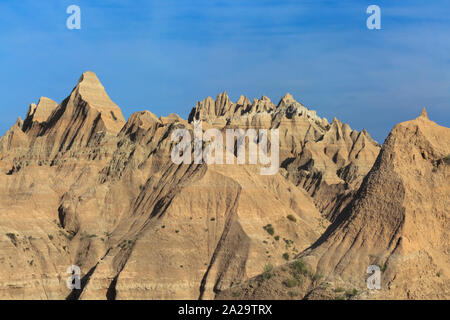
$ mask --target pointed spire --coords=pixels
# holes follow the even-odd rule
[[[420,117],[423,118],[428,119],[428,116],[425,108],[425,106],[422,110]]]

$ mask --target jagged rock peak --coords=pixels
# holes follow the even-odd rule
[[[86,71],[88,72],[83,73],[79,79],[78,83],[74,90],[74,93],[79,94],[83,100],[87,102],[90,106],[101,111],[113,111],[116,119],[124,123],[125,123],[125,119],[124,119],[120,109],[110,98],[106,92],[103,86],[95,73],[91,71]]]
[[[425,119],[429,119],[427,113],[426,108],[425,110],[425,106],[422,110],[420,117]]]
[[[290,93],[286,93],[281,99],[279,103],[280,106],[282,103],[287,104],[294,102],[296,102],[294,98]]]
[[[58,103],[50,99],[42,96],[39,100],[37,105],[33,103],[31,103],[24,121],[23,130],[25,131],[31,127],[33,122],[41,123],[46,121],[52,113],[57,107]]]

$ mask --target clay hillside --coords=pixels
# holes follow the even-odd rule
[[[366,177],[350,203],[312,246],[281,267],[268,269],[262,274],[241,285],[220,293],[217,298],[232,298],[238,295],[247,299],[285,298],[293,299],[450,299],[449,267],[450,263],[450,225],[449,217],[450,197],[450,129],[439,125],[429,119],[424,109],[417,119],[398,124],[389,134],[373,167]],[[365,280],[373,273],[367,271],[369,265],[378,266],[381,274],[380,290],[369,290]]]
[[[382,147],[364,130],[358,132],[336,119],[329,122],[287,94],[276,104],[266,97],[251,101],[243,96],[233,103],[225,92],[198,102],[186,120],[174,114],[159,118],[149,111],[136,112],[126,121],[120,109],[110,98],[94,72],[85,72],[66,99],[59,103],[44,97],[30,106],[23,121],[19,118],[0,140],[0,299],[284,299],[387,298],[392,299],[449,298],[449,216],[450,130],[429,120],[425,112],[417,119],[396,125]],[[260,164],[175,164],[170,157],[173,147],[172,134],[181,127],[192,132],[198,120],[205,129],[279,129],[280,170],[274,175],[260,175]],[[372,264],[382,269],[381,290],[367,290],[365,269]],[[66,270],[71,265],[80,266],[82,275],[81,289],[68,290]]]

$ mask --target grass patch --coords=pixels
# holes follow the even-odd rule
[[[262,275],[263,280],[267,280],[273,277],[274,273],[273,272],[273,266],[270,264],[268,264],[264,266],[264,269]]]
[[[283,281],[283,283],[286,287],[291,288],[295,287],[299,285],[299,281],[298,280],[294,278],[289,278],[291,279],[287,279]]]
[[[308,275],[309,271],[309,270],[306,264],[302,259],[299,259],[297,260],[291,264],[291,270],[292,270],[295,277],[304,276]]]
[[[353,290],[347,290],[345,294],[347,298],[351,298],[357,295],[358,293],[357,289],[355,288],[351,289]]]
[[[344,292],[345,291],[342,287],[338,287],[334,289],[334,292],[339,293],[340,292]]]
[[[237,290],[233,292],[232,291],[232,296],[235,297],[240,297],[242,295],[242,291],[238,290]]]

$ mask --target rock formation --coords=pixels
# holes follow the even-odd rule
[[[414,298],[425,296],[447,298],[448,233],[447,212],[443,211],[448,205],[448,130],[429,121],[426,116],[397,126],[386,141],[380,154],[380,147],[365,130],[358,132],[336,119],[330,123],[286,94],[276,106],[268,97],[251,100],[243,96],[234,104],[225,92],[197,103],[186,120],[174,114],[159,118],[149,111],[136,112],[126,121],[117,105],[112,102],[95,74],[86,71],[67,98],[58,103],[43,97],[29,108],[24,121],[19,118],[0,140],[0,299],[213,299],[235,294],[234,288],[243,288],[269,265],[280,271],[287,260],[301,256],[315,273],[359,287],[363,280],[357,275],[369,263],[386,264],[386,296]],[[171,161],[172,133],[181,128],[193,131],[195,119],[201,121],[204,129],[215,128],[221,131],[235,128],[278,129],[280,133],[280,170],[276,175],[260,176],[260,165],[176,164]],[[69,290],[66,285],[67,267],[78,265],[82,272],[82,290]],[[281,281],[274,275],[271,288],[260,287],[264,294],[258,295],[246,290],[247,297],[271,296],[275,287],[280,295],[287,294]],[[315,285],[318,278],[304,283],[303,294],[308,297],[325,297],[328,292]],[[410,289],[405,287],[405,280],[419,262],[425,267]],[[417,291],[419,286],[428,286],[421,296]],[[414,258],[404,263],[403,258],[409,255]]]
[[[304,264],[308,266],[312,275],[319,274],[323,277],[320,282],[306,281],[297,293],[299,297],[317,299],[342,297],[344,290],[349,297],[356,295],[362,298],[405,299],[448,299],[450,292],[449,263],[450,233],[449,207],[450,179],[450,129],[429,121],[425,109],[417,119],[396,125],[387,138],[373,167],[350,203],[339,217],[312,246],[298,256]],[[277,272],[272,284],[264,283],[254,290],[246,286],[247,298],[289,297],[289,289],[281,285],[284,278],[291,276],[287,273]],[[366,286],[367,268],[371,265],[377,265],[381,272],[381,290],[368,290]]]

